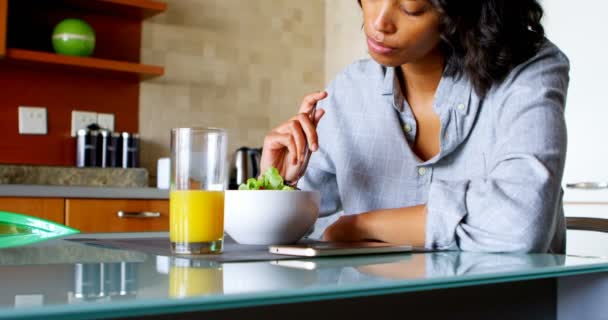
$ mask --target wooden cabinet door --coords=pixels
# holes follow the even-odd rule
[[[5,211],[29,215],[55,222],[63,224],[65,223],[64,216],[64,198],[29,198],[7,197],[0,197],[0,211]]]
[[[169,200],[116,200],[94,199],[66,199],[66,225],[87,233],[96,232],[134,232],[169,231]]]

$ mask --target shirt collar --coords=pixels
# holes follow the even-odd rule
[[[441,149],[439,154],[435,157],[426,162],[431,164],[446,156],[458,147],[466,138],[472,129],[475,117],[479,109],[480,101],[475,94],[471,83],[466,75],[456,76],[448,76],[444,74],[441,79],[436,92],[434,102],[434,110],[439,115],[441,123]],[[395,109],[399,112],[404,112],[405,99],[402,94],[400,89],[395,67],[387,67],[381,66],[382,77],[380,83],[380,93],[384,96],[392,96],[391,101]]]
[[[398,83],[398,82],[395,71],[395,67],[382,67],[384,74],[383,83],[382,81],[381,88],[381,94],[384,95],[393,95],[395,87],[395,83],[399,84]]]
[[[436,112],[440,114],[449,110],[454,110],[461,115],[467,115],[470,107],[471,94],[473,90],[471,83],[465,75],[462,75],[457,77],[444,75],[440,82],[435,95],[434,107]]]
[[[463,75],[458,77],[448,76],[444,74],[441,79],[435,95],[434,106],[437,113],[441,115],[444,111],[451,110],[455,110],[459,113],[464,115],[468,114],[471,95],[472,91],[472,87],[467,77]],[[392,95],[394,98],[394,106],[399,112],[403,112],[403,106],[404,98],[399,87],[399,82],[396,73],[396,67],[383,67],[381,69],[383,75],[380,86],[380,91],[382,95],[388,96]]]
[[[394,97],[391,100],[393,107],[399,112],[404,112],[404,101],[405,99],[401,91],[395,67],[382,67],[384,72],[384,77],[381,84],[381,94],[388,97]]]

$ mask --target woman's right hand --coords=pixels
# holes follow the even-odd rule
[[[285,181],[293,181],[300,177],[297,176],[305,162],[305,146],[308,145],[308,148],[313,152],[318,150],[318,138],[316,130],[316,125],[325,113],[324,109],[317,109],[311,120],[310,113],[316,105],[318,101],[325,99],[328,95],[326,91],[321,91],[305,96],[299,110],[299,114],[272,130],[265,138],[260,166],[261,172],[265,172],[271,166],[277,168]]]

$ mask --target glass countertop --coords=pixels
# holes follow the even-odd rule
[[[170,257],[128,250],[112,249],[58,239],[34,245],[0,250],[0,319],[71,318],[86,318],[116,316],[134,316],[233,308],[281,303],[289,303],[425,290],[543,278],[598,272],[608,272],[608,259],[545,254],[498,254],[455,252],[396,254],[305,259],[221,263],[207,260]],[[105,237],[110,238],[167,237],[167,233],[134,233],[130,234],[82,235],[69,237]]]

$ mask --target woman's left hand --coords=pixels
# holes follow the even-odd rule
[[[361,213],[356,215],[346,215],[342,216],[335,222],[326,229],[323,235],[323,241],[340,242],[348,242],[365,241],[364,230],[362,224],[362,217]]]
[[[344,242],[369,241],[379,241],[397,244],[407,244],[415,246],[424,246],[425,244],[427,210],[425,204],[411,207],[378,210],[352,215],[346,215],[341,217],[326,229],[323,235],[323,241]]]

